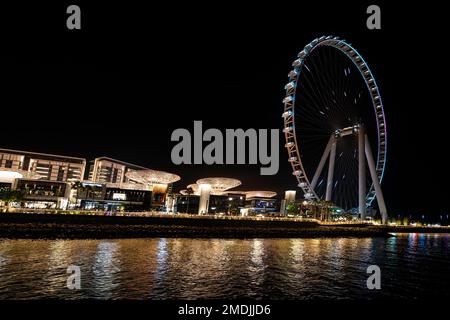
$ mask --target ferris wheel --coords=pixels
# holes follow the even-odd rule
[[[387,144],[387,132],[383,104],[376,81],[367,64],[357,50],[344,40],[331,36],[322,36],[309,43],[298,55],[288,76],[290,80],[285,87],[286,95],[283,100],[284,106],[284,132],[289,159],[295,176],[306,200],[322,200],[331,201],[337,206],[347,211],[357,211],[363,220],[366,216],[366,210],[376,198],[384,223],[388,217],[380,185],[385,171]]]

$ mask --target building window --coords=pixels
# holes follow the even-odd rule
[[[114,168],[112,180],[113,183],[116,183],[117,182],[118,170],[117,168]]]
[[[61,168],[58,169],[57,180],[58,181],[64,181],[64,178],[65,172],[64,168],[59,167]]]
[[[12,168],[13,162],[12,160],[6,160],[5,163],[5,168]]]

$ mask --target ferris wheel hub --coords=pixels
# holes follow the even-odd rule
[[[360,124],[355,124],[355,125],[341,129],[336,129],[334,132],[334,137],[337,138],[338,138],[350,135],[357,135],[362,127],[362,125]]]

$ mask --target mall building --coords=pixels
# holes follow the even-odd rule
[[[0,190],[8,189],[21,191],[21,203],[14,203],[14,206],[39,209],[81,209],[109,211],[136,211],[161,210],[165,203],[167,194],[171,189],[172,183],[179,180],[179,176],[165,172],[150,169],[111,158],[104,157],[96,158],[88,164],[90,169],[86,170],[87,163],[85,159],[81,158],[6,149],[0,149]]]

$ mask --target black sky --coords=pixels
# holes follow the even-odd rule
[[[97,4],[79,2],[82,12],[82,31],[68,31],[65,26],[65,8],[72,3],[19,5],[1,10],[0,32],[2,41],[0,55],[1,147],[87,157],[108,156],[152,168],[166,170],[183,176],[176,188],[182,188],[204,176],[228,176],[243,180],[242,189],[271,189],[279,192],[296,186],[284,148],[280,148],[280,170],[278,176],[259,176],[259,166],[173,166],[170,160],[171,143],[170,136],[174,129],[182,127],[192,130],[193,120],[202,120],[205,128],[281,128],[283,88],[293,60],[304,45],[320,35],[337,35],[351,42],[366,59],[379,84],[385,107],[388,131],[388,148],[387,169],[383,186],[388,207],[393,212],[448,213],[446,201],[448,190],[445,186],[448,174],[444,171],[447,156],[438,148],[439,141],[444,141],[447,127],[445,82],[446,54],[442,36],[445,21],[439,8],[414,7],[410,4],[397,7],[382,3],[382,30],[371,31],[365,27],[367,3],[353,4],[335,4],[298,1],[294,4],[286,3],[246,6],[226,2],[205,6],[192,4],[180,6],[174,3],[164,6],[144,7],[126,2]]]

